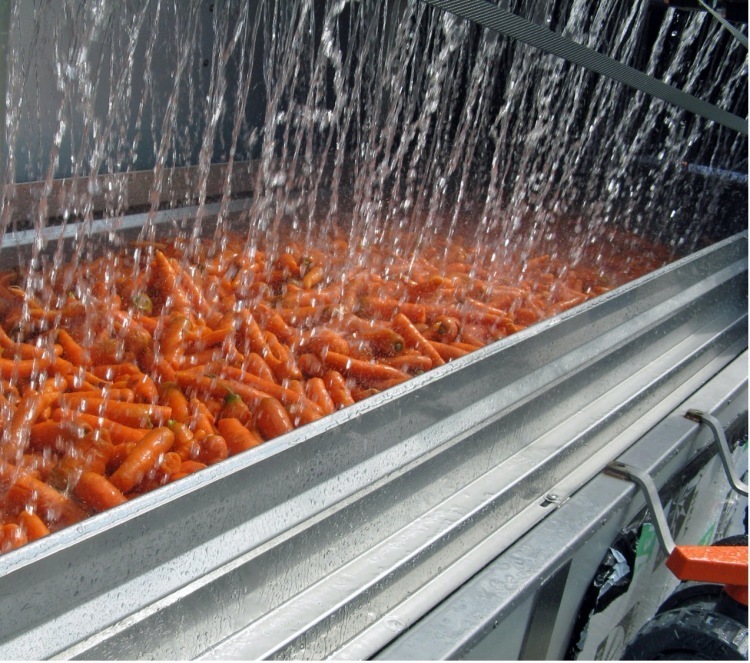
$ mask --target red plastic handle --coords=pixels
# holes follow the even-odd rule
[[[745,597],[747,596],[748,576],[748,546],[676,546],[666,561],[667,566],[677,578],[684,580],[710,582],[733,586],[739,588],[745,587]],[[746,597],[744,603],[748,603]]]

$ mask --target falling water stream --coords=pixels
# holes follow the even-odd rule
[[[615,230],[645,236],[673,259],[743,228],[747,217],[747,139],[742,135],[414,0],[209,2],[42,0],[12,3],[6,98],[4,181],[0,231],[3,265],[21,267],[20,289],[52,313],[72,297],[84,317],[83,345],[94,345],[95,304],[90,291],[115,298],[118,271],[127,264],[148,280],[160,242],[179,240],[183,268],[194,275],[208,237],[214,254],[241,235],[248,262],[259,251],[278,256],[289,240],[315,250],[349,247],[341,269],[346,274],[361,268],[369,249],[389,248],[382,271],[413,269],[422,250],[442,247],[435,264],[457,261],[452,241],[472,246],[475,272],[527,268],[527,260],[544,253],[573,264],[584,254],[603,259]],[[530,2],[511,1],[510,10],[739,115],[747,116],[747,53],[709,14],[656,9],[654,3],[569,0]],[[87,274],[88,260],[109,255],[105,273]],[[142,214],[137,238],[121,231],[125,220]],[[15,323],[38,325],[25,305]],[[55,351],[52,334],[38,339],[50,358]],[[164,317],[153,333],[163,351]],[[132,307],[121,327],[134,328]],[[52,316],[43,323],[53,330],[60,321]],[[115,320],[106,329],[116,338]]]

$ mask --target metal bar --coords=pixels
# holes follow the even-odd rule
[[[652,478],[645,472],[635,467],[619,461],[609,463],[605,471],[610,475],[635,482],[643,493],[650,512],[657,537],[664,552],[668,555],[673,551],[675,546],[658,493],[656,486]]]
[[[705,425],[713,432],[713,439],[716,447],[728,480],[733,489],[743,496],[748,497],[748,485],[740,480],[732,463],[731,454],[723,428],[718,420],[711,415],[692,408],[684,415],[691,420]]]
[[[555,32],[484,0],[423,0],[429,4],[476,23],[481,26],[545,51],[672,104],[743,134],[748,135],[748,121],[631,67],[599,53]]]

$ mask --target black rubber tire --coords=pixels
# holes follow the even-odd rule
[[[698,609],[682,608],[657,614],[636,636],[627,647],[622,660],[748,660],[748,631],[746,627],[727,616]]]

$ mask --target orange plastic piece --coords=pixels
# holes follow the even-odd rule
[[[744,605],[748,605],[748,546],[676,546],[666,561],[666,565],[675,576],[682,580],[699,581],[723,584],[728,594]]]

